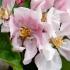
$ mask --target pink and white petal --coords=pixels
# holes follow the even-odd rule
[[[54,4],[54,0],[50,1],[52,0],[45,0],[45,2],[43,6],[43,11],[45,9],[46,10],[50,9],[53,5]]]
[[[65,27],[63,31],[60,31],[60,35],[65,36],[66,35],[70,35],[70,24],[66,27]],[[67,23],[66,22],[66,24],[67,24]]]
[[[47,61],[43,54],[43,53],[38,54],[35,59],[35,64],[37,65],[38,69],[39,70],[60,70],[62,66],[62,63],[59,55],[57,51],[56,52],[52,60],[51,61]],[[47,54],[46,53],[46,55],[47,55]]]
[[[42,36],[42,41],[43,39],[42,44],[40,44],[42,48],[39,48],[39,52],[42,52],[46,59],[47,60],[52,60],[53,57],[55,53],[55,49],[51,47],[53,46],[47,41],[50,40],[46,37],[49,37],[45,35],[47,34],[43,33]],[[47,55],[46,56],[46,54],[47,54]]]
[[[67,6],[65,5],[67,5],[67,1],[65,0],[55,0],[54,2],[54,6],[57,10],[58,9],[62,11],[66,11],[67,10]]]
[[[41,9],[44,13],[46,11],[53,6],[54,2],[54,0],[50,1],[52,0],[31,0],[31,9],[38,10],[36,9],[41,8]]]
[[[21,26],[25,26],[32,30],[33,35],[34,34],[38,34],[41,35],[38,33],[41,33],[43,28],[42,27],[40,20],[40,17],[39,20],[37,16],[39,15],[37,15],[38,13],[30,9],[21,7],[16,9],[15,10],[14,15],[16,19],[16,26],[23,27]]]
[[[19,39],[17,35],[14,35],[16,36],[12,39],[12,43],[13,47],[12,50],[17,52],[21,52],[25,49],[22,45],[22,43],[20,39]]]
[[[54,8],[54,10],[52,10],[53,12],[51,16],[52,26],[53,24],[53,26],[56,31],[56,33],[57,33],[60,27],[60,21],[61,23],[60,16],[62,12],[61,12]]]
[[[16,18],[18,19],[22,17],[24,18],[27,18],[28,16],[30,16],[32,17],[38,19],[37,15],[38,16],[38,12],[36,12],[31,9],[29,9],[24,7],[19,7],[19,8],[16,8],[14,9],[14,14]],[[39,11],[39,10],[38,10]],[[19,15],[20,15],[20,16]],[[18,17],[19,16],[19,17]]]
[[[15,16],[11,15],[10,18],[9,22],[8,20],[9,24],[10,35],[12,38],[15,34],[17,30],[18,32],[18,27],[15,26],[14,17]]]
[[[9,22],[4,22],[1,27],[1,32],[10,32],[9,27]]]
[[[40,24],[39,20],[40,22],[40,16],[41,12],[40,14],[41,11],[39,10],[36,12],[30,9],[22,7],[18,8],[15,8],[14,11],[14,15],[16,19],[17,20],[19,21],[16,21],[20,23],[21,26],[23,23],[20,22],[24,22],[24,25],[26,25],[31,26],[29,25],[30,23],[32,25],[34,21],[34,20],[38,23],[39,22]],[[31,23],[28,22],[31,21]],[[37,14],[40,13],[39,15]],[[27,23],[28,23],[28,24],[27,24]]]
[[[61,15],[61,20],[62,24],[60,30],[61,35],[70,35],[70,15],[69,17],[68,13],[65,13]]]
[[[50,37],[52,36],[50,35],[55,36],[55,30],[52,23],[52,17],[54,9],[53,6],[49,11],[47,15],[48,16],[47,21],[47,27],[45,27],[49,30],[47,30],[49,33]]]
[[[45,1],[46,0],[31,0],[31,9],[35,10],[36,9],[38,8],[41,3]]]
[[[11,12],[13,7],[14,7],[15,1],[16,0],[3,0],[2,3],[2,5],[4,8],[8,8]]]
[[[29,40],[28,38],[25,42],[24,40],[24,45],[26,49],[23,62],[24,64],[25,65],[30,63],[33,58],[36,54],[37,53],[37,49],[36,40],[35,39]]]
[[[52,60],[55,54],[55,49],[51,47],[53,46],[51,44],[47,44],[43,46],[45,48],[42,49],[44,57],[47,59],[45,60]]]
[[[70,17],[68,13],[64,13],[60,15],[62,25],[61,26],[60,31],[63,31],[68,25],[69,27],[70,22],[69,24],[70,20]]]
[[[66,60],[70,61],[70,41],[66,41],[63,46],[62,46],[58,49],[61,55],[65,57]]]

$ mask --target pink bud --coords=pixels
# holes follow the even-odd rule
[[[24,2],[24,0],[16,0],[16,4],[20,6],[23,6]]]

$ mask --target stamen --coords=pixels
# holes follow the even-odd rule
[[[20,37],[25,38],[30,37],[31,33],[31,30],[29,28],[25,27],[21,27],[19,33]]]
[[[58,37],[51,39],[52,42],[55,47],[58,48],[63,44],[63,40],[62,37]]]
[[[46,22],[47,17],[47,13],[45,12],[43,12],[42,15],[41,21],[44,22]]]
[[[0,10],[0,19],[5,20],[9,19],[10,13],[8,9],[5,9],[1,7]]]

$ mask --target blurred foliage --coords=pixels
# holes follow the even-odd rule
[[[62,69],[60,70],[70,70],[70,62],[68,61],[63,57],[61,57],[62,59]]]
[[[22,6],[29,8],[30,8],[30,0],[25,0],[24,5]]]
[[[0,33],[0,60],[4,61],[11,65],[13,68],[13,70],[23,70],[20,62],[21,60],[20,54],[12,51],[12,47],[11,43],[9,39],[9,37],[7,33]]]
[[[0,7],[2,4],[2,0],[0,0]]]

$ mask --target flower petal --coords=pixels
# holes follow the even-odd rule
[[[14,51],[21,52],[25,49],[22,45],[21,43],[22,43],[18,36],[18,35],[17,33],[13,39],[12,38],[12,43],[13,47],[12,50]]]
[[[2,6],[5,8],[7,8],[12,11],[12,9],[15,3],[15,0],[3,0],[2,2]]]
[[[45,1],[46,0],[31,0],[31,9],[35,9],[34,10],[38,8],[41,3]]]
[[[24,58],[23,62],[25,65],[30,63],[33,57],[36,55],[37,51],[37,47],[36,40],[35,39],[29,40],[27,39],[24,43],[24,45],[26,49]]]
[[[14,24],[18,27],[20,27],[24,26],[30,29],[31,29],[33,35],[34,34],[38,36],[41,36],[42,35],[42,31],[43,29],[40,21],[40,17],[39,20],[37,16],[39,15],[37,15],[38,13],[30,9],[21,7],[20,8],[16,8],[14,14],[16,23]]]
[[[9,32],[10,31],[9,28],[9,22],[4,22],[1,27],[1,32]]]
[[[60,70],[62,66],[61,60],[57,51],[56,52],[56,53],[51,61],[47,61],[43,54],[41,53],[36,56],[35,61],[36,64],[38,68],[38,70]],[[47,54],[46,53],[46,55],[47,55]]]
[[[66,60],[70,61],[70,41],[67,40],[64,44],[63,46],[62,46],[58,49],[61,55],[65,57],[66,59]]]
[[[68,13],[65,13],[61,15],[61,20],[62,24],[60,30],[61,35],[70,35],[70,17]]]
[[[13,37],[18,30],[18,26],[17,28],[14,21],[14,16],[12,15],[10,16],[9,25],[10,33],[11,39]]]
[[[67,1],[65,0],[55,0],[54,3],[54,7],[60,10],[65,11],[66,11],[67,8],[66,7],[67,3],[66,5]]]
[[[31,0],[31,9],[37,10],[35,9],[41,8],[42,11],[46,11],[47,10],[53,6],[54,0],[50,1],[52,0]]]

